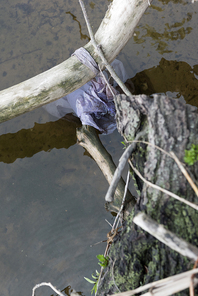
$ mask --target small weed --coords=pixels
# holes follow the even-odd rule
[[[126,149],[126,143],[123,141],[120,143],[124,145],[124,148],[122,149]]]
[[[96,273],[94,276],[92,273],[92,277],[94,280],[86,278],[85,276],[84,278],[85,280],[92,284],[94,284],[94,285],[91,291],[91,295],[92,293],[96,293],[97,289],[99,276],[99,273],[96,269]],[[99,261],[98,263],[101,267],[106,268],[108,264],[109,260],[109,257],[108,256],[100,255],[100,254],[95,257],[97,257]]]
[[[95,280],[91,280],[85,277],[84,278],[85,280],[92,284],[94,284],[94,285],[91,291],[91,295],[92,293],[96,293],[97,289],[99,274],[99,273],[96,269],[96,275],[93,275],[92,273],[92,278]]]
[[[104,257],[104,255],[97,255],[96,257],[98,258],[99,262],[98,263],[101,267],[106,268],[108,264],[109,261],[109,257],[108,256]]]

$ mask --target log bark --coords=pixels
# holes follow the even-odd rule
[[[12,118],[58,99],[72,92],[94,78],[95,74],[88,69],[87,67],[80,63],[76,57],[73,56],[60,64],[47,71],[40,74],[28,80],[18,84],[0,92],[0,122],[8,120]],[[106,58],[109,63],[113,61],[131,37],[138,23],[148,6],[148,2],[140,0],[114,0],[110,5],[108,10],[95,36],[97,42],[101,47]],[[88,51],[98,64],[100,64],[101,60],[91,42],[90,42],[83,47]]]
[[[136,174],[132,173],[139,197],[136,205],[127,219],[124,225],[122,233],[116,237],[109,254],[110,259],[110,263],[104,275],[100,286],[98,295],[110,295],[119,292],[129,291],[146,284],[161,279],[189,270],[193,265],[191,260],[175,251],[138,226],[133,223],[133,219],[139,212],[143,212],[157,223],[162,225],[169,231],[193,246],[198,247],[198,215],[196,210],[181,202],[147,185]],[[121,95],[116,97],[117,119],[117,123],[119,131],[128,141],[132,141],[139,133],[143,134],[142,139],[160,147],[168,152],[173,151],[182,163],[185,149],[190,149],[192,144],[198,144],[198,117],[197,109],[176,99],[170,99],[165,96],[159,95],[154,95],[150,97],[143,95],[128,97]],[[198,198],[176,163],[173,158],[151,146],[144,143],[137,143],[130,158],[133,164],[145,179],[176,194],[189,201],[198,204]],[[193,180],[198,180],[198,161],[191,166],[188,166],[188,170]],[[180,295],[188,295],[188,290],[184,290]],[[143,129],[146,133],[142,133]]]

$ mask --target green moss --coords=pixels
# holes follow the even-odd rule
[[[115,282],[118,287],[121,291],[125,291],[137,288],[139,285],[142,278],[142,270],[140,270],[139,267],[142,269],[141,264],[137,256],[135,255],[133,259],[137,268],[134,268],[134,263],[131,262],[130,257],[126,262],[126,266],[128,266],[128,272],[126,272],[123,276],[116,270],[115,274],[114,275]]]

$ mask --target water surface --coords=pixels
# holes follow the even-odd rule
[[[62,290],[66,287],[65,293],[74,288],[86,295],[90,294],[91,285],[83,280],[84,276],[89,277],[94,270],[99,267],[95,256],[104,252],[105,242],[91,249],[89,245],[104,239],[109,228],[104,219],[112,220],[111,215],[104,210],[104,198],[108,185],[96,164],[76,142],[75,129],[77,124],[61,120],[58,121],[40,108],[0,124],[0,195],[1,199],[0,218],[0,288],[2,296],[31,295],[31,290],[34,285],[44,281],[50,282]],[[135,84],[137,93],[166,93],[171,96],[183,97],[190,103],[198,106],[198,63],[197,38],[198,26],[197,22],[198,2],[176,1],[154,1],[145,14],[135,32],[134,36],[128,43],[118,57],[123,63],[130,76]],[[59,1],[46,0],[40,1],[9,0],[0,4],[0,89],[6,88],[38,74],[65,60],[78,48],[88,42],[87,32],[78,1],[63,0]],[[91,23],[95,31],[111,1],[85,1]],[[108,136],[102,136],[102,141],[116,162],[123,151],[121,136],[116,131]],[[49,295],[53,293],[49,288],[39,288],[37,295]]]

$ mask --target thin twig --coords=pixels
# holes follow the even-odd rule
[[[193,278],[194,280],[194,275],[195,274],[191,275],[191,279],[189,289],[190,296],[195,296],[194,291],[194,283]]]
[[[197,187],[188,173],[185,169],[182,164],[177,157],[172,151],[169,153],[160,147],[156,145],[146,141],[135,140],[133,141],[128,141],[126,140],[127,143],[137,142],[146,144],[151,146],[159,150],[170,157],[174,159],[181,171],[184,175],[195,192],[198,197],[198,189]]]
[[[100,272],[98,279],[97,285],[97,289],[95,295],[96,296],[97,296],[97,294],[99,286],[101,279],[102,273],[104,268],[102,266]]]
[[[121,206],[119,212],[118,212],[114,221],[114,223],[112,227],[111,232],[115,230],[116,226],[115,226],[119,216],[123,209],[126,197],[126,195],[128,187],[129,180],[130,176],[130,172],[128,171],[126,183],[125,188],[124,194]],[[106,257],[107,256],[110,249],[110,245],[112,244],[107,241],[107,245],[104,253],[104,257]],[[97,293],[100,282],[103,270],[103,267],[101,267],[101,268],[98,280],[97,289],[95,296],[96,294],[97,296]]]
[[[100,241],[96,243],[95,243],[92,245],[89,246],[91,247],[95,246],[103,242],[106,242],[106,240],[102,241]]]
[[[182,165],[178,158],[177,157],[174,153],[175,152],[170,152],[170,154],[174,159],[181,171],[184,175],[195,192],[198,197],[198,189],[197,187],[189,175],[185,169]]]
[[[60,291],[55,288],[57,287],[55,287],[50,283],[42,282],[42,283],[35,285],[33,289],[32,290],[32,296],[36,295],[35,294],[35,290],[40,287],[43,286],[48,286],[55,292],[60,296],[64,296]]]
[[[110,222],[106,219],[104,220],[112,227],[113,227]]]
[[[108,190],[106,194],[105,199],[108,202],[112,202],[113,200],[113,196],[114,196],[117,185],[120,179],[126,163],[133,150],[135,149],[136,145],[135,141],[131,144],[131,145],[127,147],[125,151],[121,157],[119,161],[119,163],[116,169],[112,180]],[[147,133],[147,130],[144,130],[137,134],[137,135],[135,139],[136,141]]]
[[[114,99],[114,101],[116,97],[114,92],[113,91],[111,86],[105,76],[101,69],[100,64],[99,66],[100,72],[104,79],[112,95]]]
[[[124,194],[121,206],[119,212],[118,212],[114,221],[114,223],[112,227],[112,230],[116,229],[118,226],[118,224],[116,228],[116,223],[120,215],[123,210],[126,197],[126,195],[128,187],[130,175],[130,171],[128,170],[126,183],[125,188]]]
[[[115,259],[112,265],[112,276],[113,282],[117,290],[121,293],[121,292],[117,285],[115,281],[114,274],[113,270],[114,272],[114,267],[116,260],[117,259]],[[111,261],[112,261],[112,260],[110,257]]]
[[[170,154],[171,153],[169,153],[162,148],[156,145],[146,141],[138,140],[129,141],[125,139],[126,143],[132,143],[133,142],[146,144],[155,148],[159,150],[170,157],[173,158]]]
[[[129,160],[130,165],[136,174],[148,185],[167,194],[172,197],[180,201],[181,202],[182,202],[195,209],[198,210],[198,206],[193,203],[190,202],[167,190],[146,180],[133,165],[131,161]]]
[[[92,30],[84,4],[82,0],[79,0],[80,5],[86,22],[91,41],[93,45],[101,59],[104,64],[104,65],[109,72],[113,78],[121,88],[126,95],[128,96],[132,96],[131,92],[128,89],[122,81],[118,76],[106,59],[99,45],[97,44]]]
[[[113,201],[113,197],[119,181],[121,177],[121,176],[126,164],[129,157],[136,146],[135,142],[134,144],[133,142],[132,144],[128,146],[123,154],[120,159],[112,180],[108,190],[106,194],[105,199],[107,202],[111,202]]]

